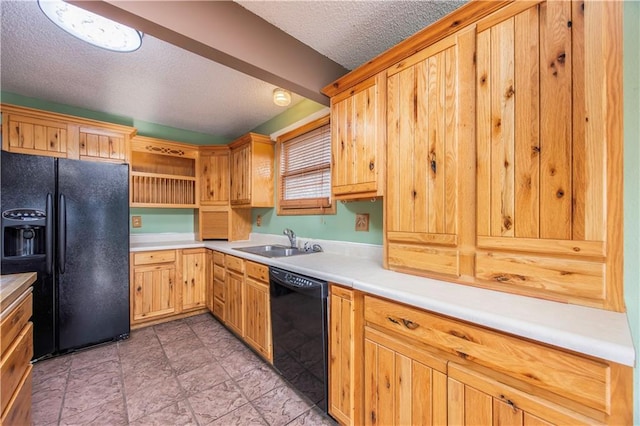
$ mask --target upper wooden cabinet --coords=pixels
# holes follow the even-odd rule
[[[353,199],[375,197],[384,195],[385,157],[384,153],[385,139],[385,97],[386,77],[384,72],[370,78],[354,87],[331,98],[332,195],[337,199]]]
[[[266,136],[253,133],[249,133],[230,143],[230,202],[232,207],[274,207],[274,143]]]
[[[229,204],[230,181],[229,162],[229,148],[226,146],[209,146],[205,147],[200,147],[200,163],[199,167],[200,189],[200,206],[214,206],[221,205],[225,206]]]
[[[608,309],[623,310],[621,278],[622,145],[620,119],[621,85],[621,6],[615,2],[548,1],[533,5],[516,2],[477,23],[477,235],[476,278],[492,287]]]
[[[462,273],[461,267],[473,264],[461,261],[461,247],[473,243],[473,229],[463,222],[463,215],[469,214],[468,206],[473,203],[473,192],[469,190],[473,184],[473,90],[469,90],[474,81],[473,66],[475,46],[475,33],[470,29],[451,36],[419,52],[388,70],[387,93],[387,154],[386,235],[388,251],[388,267],[404,271],[421,270],[458,278]]]
[[[136,132],[135,128],[103,122],[28,108],[2,104],[3,150],[17,153],[49,156],[72,159],[123,163],[128,162],[128,155],[130,139]]]
[[[193,208],[198,207],[199,197],[198,180],[196,176],[199,154],[198,147],[181,143],[146,137],[136,136],[132,141],[131,145],[130,194],[132,207],[154,207]]]

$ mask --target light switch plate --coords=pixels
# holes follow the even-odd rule
[[[142,220],[141,216],[132,216],[132,227],[135,228],[141,228],[142,226]]]
[[[369,230],[369,214],[365,213],[363,214],[356,214],[356,221],[355,230],[358,231],[363,231],[368,232]]]

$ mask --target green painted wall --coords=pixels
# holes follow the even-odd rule
[[[365,243],[377,244],[381,245],[383,240],[382,229],[382,200],[373,201],[363,201],[343,203],[337,202],[337,213],[333,215],[291,216],[278,216],[275,209],[253,209],[252,215],[253,225],[252,231],[257,233],[282,234],[283,228],[291,228],[298,236],[308,238],[317,239],[347,241]],[[369,213],[369,232],[355,231],[355,218],[357,213]],[[261,215],[261,226],[257,226],[257,215]]]
[[[325,106],[304,98],[302,101],[252,130],[252,132],[268,135],[284,128],[294,123],[303,119],[325,107]]]
[[[623,10],[624,16],[623,20],[624,40],[623,52],[624,56],[624,137],[625,141],[624,152],[624,265],[624,291],[628,317],[636,350],[636,363],[634,385],[634,425],[640,425],[640,364],[639,360],[640,346],[640,166],[640,98],[640,1],[625,1]]]
[[[142,228],[132,228],[130,219],[130,234],[157,233],[175,232],[184,233],[194,233],[194,214],[193,209],[175,209],[153,208],[130,208],[130,216],[141,216],[142,220]]]

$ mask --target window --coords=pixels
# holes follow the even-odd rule
[[[278,215],[335,214],[335,207],[331,202],[331,148],[329,116],[326,116],[280,136],[277,140],[278,144]]]

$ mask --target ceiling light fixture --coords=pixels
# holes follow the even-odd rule
[[[51,21],[64,30],[74,36],[93,45],[109,50],[119,52],[131,52],[136,50],[141,46],[143,34],[136,30],[71,4],[66,3],[60,0],[38,0],[38,5],[43,12]]]
[[[291,93],[288,91],[284,89],[280,88],[276,88],[273,92],[273,101],[276,105],[281,106],[287,106],[290,104],[291,100]]]

